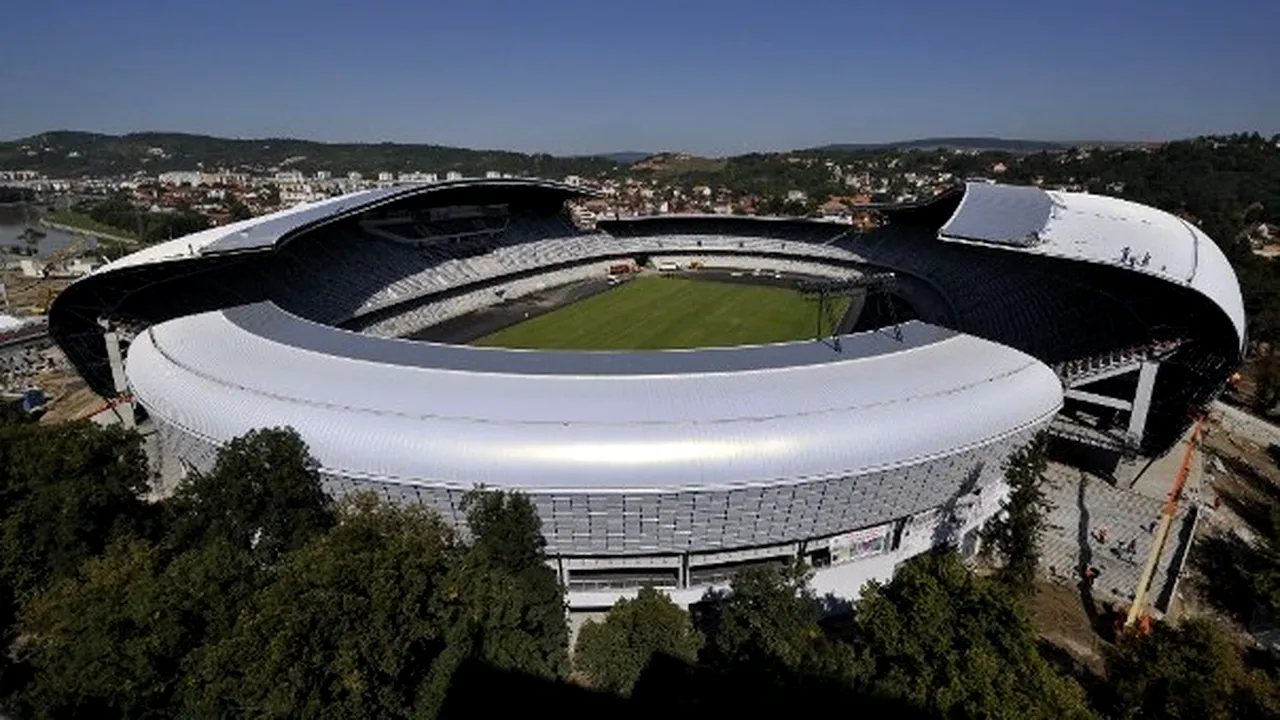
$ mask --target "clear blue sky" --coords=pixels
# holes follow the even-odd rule
[[[714,154],[937,136],[974,135],[1051,139],[1162,139],[1236,130],[1280,131],[1280,8],[1278,0],[1017,0],[890,0],[871,4],[854,0],[586,0],[410,0],[402,3],[256,0],[41,0],[7,5],[0,28],[0,139],[65,128],[112,132],[173,130],[241,137],[294,136],[333,141],[404,141],[562,153],[677,149]]]

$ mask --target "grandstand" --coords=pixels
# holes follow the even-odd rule
[[[853,595],[867,579],[885,579],[900,560],[944,542],[975,550],[978,527],[1000,507],[1003,458],[1040,429],[1127,456],[1158,454],[1172,445],[1198,408],[1220,390],[1243,345],[1243,312],[1236,279],[1212,240],[1173,216],[1112,199],[993,185],[970,185],[927,204],[883,210],[885,223],[873,231],[804,220],[714,216],[617,219],[583,231],[567,221],[563,203],[583,190],[544,181],[502,179],[386,188],[310,205],[182,238],[126,257],[71,285],[52,306],[50,333],[100,395],[131,394],[161,440],[162,454],[191,468],[207,468],[218,445],[254,427],[292,425],[310,445],[331,493],[371,491],[393,501],[426,504],[460,525],[460,496],[478,483],[526,492],[539,510],[549,549],[575,609],[604,607],[642,583],[656,584],[686,604],[748,565],[804,558],[814,566],[817,591]],[[841,279],[892,272],[890,317],[861,316],[856,333],[776,345],[677,351],[539,352],[467,347],[406,339],[519,299],[605,276],[618,264],[700,266],[753,275]]]

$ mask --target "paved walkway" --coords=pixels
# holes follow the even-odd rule
[[[1047,526],[1042,541],[1042,568],[1051,578],[1069,585],[1077,585],[1086,567],[1093,567],[1100,571],[1092,591],[1096,600],[1126,604],[1131,601],[1154,539],[1154,532],[1163,504],[1162,500],[1113,486],[1102,479],[1075,468],[1051,462],[1046,474],[1046,492],[1053,507],[1047,515]],[[1175,523],[1159,563],[1151,588],[1152,603],[1161,596],[1170,577],[1170,566],[1176,559],[1180,536],[1188,516],[1189,503],[1184,501],[1175,517]]]
[[[1127,485],[1130,490],[1150,498],[1162,501],[1166,500],[1185,457],[1190,430],[1164,455],[1145,463]],[[1204,473],[1204,457],[1198,449],[1192,457],[1184,487],[1182,497],[1189,502],[1198,502],[1203,500]]]

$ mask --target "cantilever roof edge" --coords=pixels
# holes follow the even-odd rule
[[[1236,334],[1238,349],[1242,351],[1246,340],[1246,318],[1238,280],[1226,256],[1214,241],[1192,224],[1168,212],[1138,203],[1109,196],[986,183],[969,183],[959,205],[938,233],[939,241],[980,245],[991,248],[1110,266],[1147,275],[1194,290],[1222,310]]]
[[[101,276],[123,268],[230,253],[268,249],[305,230],[383,205],[413,197],[422,196],[464,188],[500,188],[544,190],[562,193],[566,198],[596,195],[594,190],[555,181],[521,177],[517,178],[467,178],[430,183],[414,183],[360,191],[311,203],[306,203],[257,217],[209,229],[145,248],[103,266],[85,278]]]

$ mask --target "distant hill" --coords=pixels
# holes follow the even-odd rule
[[[992,137],[949,137],[919,139],[885,143],[846,143],[826,145],[811,149],[818,151],[841,152],[903,150],[953,149],[983,151],[1000,151],[1021,153],[1061,151],[1079,143],[996,138]]]
[[[480,176],[487,172],[555,178],[576,174],[590,176],[633,169],[664,175],[717,172],[732,158],[702,158],[685,153],[624,151],[599,155],[570,157],[497,150],[479,150],[428,144],[385,143],[328,143],[287,138],[229,139],[196,134],[149,132],[115,135],[73,131],[54,131],[0,144],[0,170],[35,170],[53,177],[151,175],[173,170],[222,169],[262,173],[278,170],[297,170],[308,173],[323,169],[338,175],[356,171],[370,177],[380,172],[460,172],[467,176]],[[928,149],[992,150],[1023,153],[1064,150],[1072,145],[1114,146],[1126,143],[1071,143],[993,138],[926,138],[892,143],[843,143],[811,148],[807,152],[832,153]],[[739,158],[783,156],[789,153],[752,153]]]
[[[713,173],[722,171],[729,163],[729,158],[711,158],[696,156],[686,153],[669,152],[650,155],[633,163],[631,167],[638,171],[647,171],[663,177],[680,175],[688,173]]]
[[[310,172],[325,170],[338,174],[361,172],[367,176],[382,172],[458,172],[475,177],[489,171],[541,177],[558,178],[573,174],[591,175],[620,168],[623,162],[604,157],[561,157],[496,150],[476,150],[426,144],[381,143],[325,143],[287,138],[229,139],[194,134],[145,132],[119,136],[75,131],[57,131],[0,143],[0,169],[40,171],[52,177],[99,176],[119,176],[142,172],[153,174],[174,170],[221,169],[267,172],[274,168]]]

